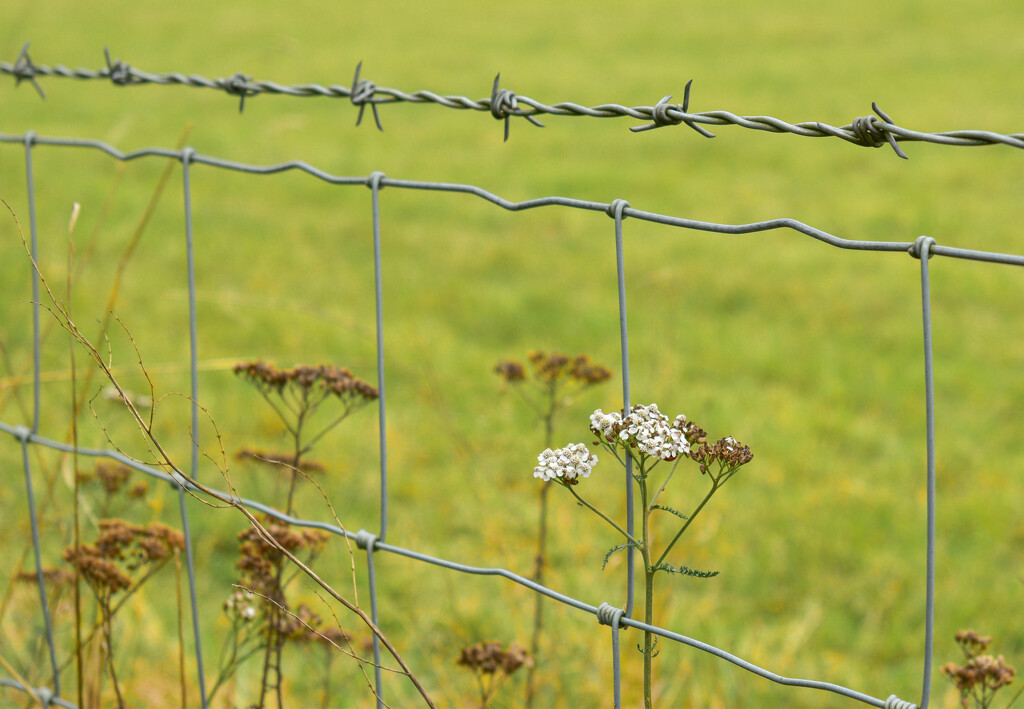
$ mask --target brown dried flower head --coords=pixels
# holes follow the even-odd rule
[[[588,355],[582,354],[571,357],[559,352],[548,352],[535,350],[528,353],[527,357],[531,364],[533,377],[540,382],[550,384],[560,381],[572,381],[585,386],[593,385],[610,379],[612,375],[611,370],[592,361]],[[526,369],[522,363],[514,360],[506,360],[497,364],[494,371],[507,382],[515,383],[526,379]]]
[[[98,461],[92,472],[79,471],[78,476],[79,483],[87,485],[95,483],[101,486],[107,495],[115,495],[130,478],[131,469],[121,463]]]
[[[990,636],[981,636],[977,631],[967,629],[958,631],[955,635],[955,640],[968,658],[973,657],[986,650],[991,643],[992,639]]]
[[[63,559],[76,568],[81,576],[94,590],[98,596],[106,596],[131,587],[131,578],[126,574],[112,561],[105,558],[95,546],[84,544],[77,547],[69,547],[63,551]]]
[[[184,538],[181,533],[165,525],[155,522],[145,526],[136,525],[122,520],[113,519],[99,521],[100,532],[94,544],[85,544],[65,549],[63,556],[99,594],[104,595],[128,588],[132,585],[131,573],[147,564],[163,561],[177,551],[184,550]]]
[[[723,470],[730,472],[752,461],[752,453],[749,447],[740,443],[734,438],[730,436],[721,439],[713,444],[708,444],[706,440],[699,445],[691,448],[689,455],[693,460],[698,462],[701,473],[706,474],[713,463],[718,463]]]
[[[517,361],[507,360],[498,363],[495,367],[494,372],[507,382],[516,382],[524,380],[526,375],[523,365]]]
[[[968,697],[977,690],[991,693],[1011,683],[1016,673],[1015,668],[1007,664],[1003,656],[994,657],[990,655],[978,655],[967,660],[966,665],[960,666],[953,663],[949,663],[942,667],[940,671],[951,679],[961,694],[961,703],[963,707],[968,707]]]
[[[954,663],[948,663],[939,670],[952,680],[961,696],[961,706],[967,708],[971,697],[983,708],[990,705],[994,693],[1012,682],[1016,673],[1015,668],[1007,663],[1002,655],[995,657],[981,654],[991,643],[991,637],[983,636],[972,630],[962,630],[957,632],[955,638],[967,658],[966,663],[961,666]]]
[[[240,542],[237,566],[253,589],[278,600],[277,581],[277,571],[285,556],[275,547],[266,541],[257,530],[251,527],[239,533],[238,538]],[[311,529],[293,529],[285,523],[265,518],[261,522],[266,530],[281,547],[293,553],[305,550],[318,553],[325,546],[328,539],[327,533]]]
[[[532,666],[533,660],[526,648],[515,643],[510,643],[507,650],[503,650],[500,642],[496,641],[478,643],[463,648],[455,663],[479,674],[493,674],[500,671],[510,675],[524,665]]]
[[[292,387],[302,392],[310,392],[318,388],[324,395],[332,395],[347,401],[378,399],[379,393],[375,387],[353,375],[349,369],[329,364],[323,364],[316,366],[300,365],[288,370],[282,370],[273,365],[262,360],[238,363],[233,368],[234,373],[241,375],[261,391],[282,393],[286,387]]]

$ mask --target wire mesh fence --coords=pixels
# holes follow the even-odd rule
[[[499,577],[594,617],[610,629],[612,684],[615,707],[621,706],[619,630],[632,627],[705,652],[772,682],[791,687],[821,690],[883,709],[927,708],[930,700],[935,594],[935,429],[929,260],[934,256],[1016,266],[1024,266],[1024,255],[980,251],[939,244],[928,235],[905,241],[876,241],[845,238],[789,218],[742,224],[706,222],[636,209],[624,200],[601,202],[551,196],[514,202],[474,185],[399,179],[379,172],[358,176],[339,176],[302,161],[256,166],[182,149],[153,148],[124,152],[102,141],[47,137],[30,132],[22,135],[0,134],[0,143],[24,149],[31,259],[40,263],[35,196],[37,188],[33,157],[39,150],[76,148],[97,151],[117,161],[168,160],[181,164],[190,333],[189,367],[192,432],[200,429],[200,403],[191,176],[199,166],[261,176],[297,171],[334,186],[369,188],[374,250],[376,357],[379,397],[379,530],[351,532],[335,524],[297,517],[263,501],[241,498],[198,482],[211,477],[203,470],[198,432],[191,439],[191,468],[168,473],[110,448],[87,448],[43,436],[40,432],[41,401],[40,312],[44,305],[38,272],[33,271],[33,400],[30,423],[0,422],[0,428],[21,450],[35,560],[40,612],[44,616],[52,687],[30,687],[13,677],[0,680],[3,685],[30,693],[43,704],[74,707],[61,683],[43,569],[29,450],[33,446],[117,461],[144,475],[162,480],[176,487],[185,539],[196,675],[204,709],[207,698],[194,557],[185,495],[193,494],[236,503],[297,527],[315,528],[353,541],[366,552],[373,623],[378,623],[377,587],[388,579],[375,577],[373,562],[376,553],[394,554],[458,573]],[[924,362],[927,462],[924,474],[928,521],[923,582],[926,597],[922,695],[916,704],[886,692],[871,693],[825,681],[786,677],[746,661],[723,648],[631,618],[635,569],[631,549],[625,575],[626,598],[577,599],[508,569],[472,566],[392,543],[388,537],[389,499],[384,333],[388,323],[383,307],[381,200],[385,189],[428,193],[449,192],[477,198],[510,212],[549,207],[606,214],[615,241],[624,411],[631,404],[625,268],[623,245],[626,219],[649,222],[667,227],[735,235],[786,229],[843,250],[883,252],[919,260]],[[533,119],[538,115],[626,116],[654,122],[650,126],[685,124],[704,135],[703,125],[738,125],[749,128],[807,136],[835,136],[859,145],[889,145],[903,157],[897,141],[920,140],[950,145],[1001,144],[1024,148],[1024,134],[999,135],[977,130],[927,135],[898,127],[884,113],[838,128],[818,123],[792,125],[767,117],[742,118],[726,112],[688,113],[689,85],[685,104],[670,107],[665,99],[656,106],[631,109],[610,103],[589,109],[565,103],[548,106],[500,89],[496,78],[491,98],[478,101],[423,92],[411,94],[378,87],[356,76],[351,87],[306,85],[285,87],[239,75],[228,81],[176,74],[154,75],[109,60],[105,69],[87,71],[33,64],[25,47],[15,64],[0,63],[0,70],[39,88],[35,78],[45,76],[111,80],[123,86],[144,83],[179,84],[223,90],[244,99],[263,93],[349,98],[362,111],[369,104],[380,127],[377,106],[394,101],[431,102],[454,108],[485,110],[507,123],[510,117]],[[375,689],[378,706],[384,706],[380,641],[374,636]],[[632,500],[632,481],[627,470],[624,497]],[[624,521],[632,534],[632,514]]]

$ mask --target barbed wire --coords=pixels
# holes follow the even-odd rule
[[[701,126],[734,126],[771,133],[787,133],[804,137],[835,137],[855,145],[875,148],[887,145],[901,158],[907,158],[898,142],[919,142],[957,146],[1004,145],[1024,150],[1024,133],[1005,134],[983,130],[956,130],[940,132],[925,132],[899,126],[876,103],[872,103],[873,114],[860,117],[841,127],[818,121],[792,123],[769,116],[741,116],[728,111],[689,112],[691,80],[685,86],[683,103],[670,104],[671,95],[664,96],[653,106],[628,106],[616,103],[607,103],[589,107],[572,102],[547,104],[500,87],[500,73],[495,77],[489,97],[474,99],[459,95],[443,95],[427,90],[410,92],[381,86],[361,77],[362,62],[357,65],[351,85],[309,83],[289,85],[255,79],[241,71],[229,77],[211,79],[199,75],[176,72],[154,73],[139,69],[119,59],[111,60],[109,50],[104,50],[106,65],[101,69],[69,68],[63,65],[36,64],[30,57],[27,42],[14,62],[0,61],[0,72],[12,75],[18,85],[27,80],[44,99],[46,95],[36,78],[43,77],[109,81],[118,86],[134,86],[146,84],[173,85],[219,90],[239,98],[239,111],[243,110],[246,99],[265,93],[297,97],[319,97],[347,99],[360,109],[356,124],[360,125],[366,106],[371,108],[378,129],[383,130],[378,106],[395,103],[434,104],[452,109],[488,112],[495,118],[504,122],[504,137],[508,140],[511,117],[522,118],[539,127],[543,127],[537,117],[542,115],[605,118],[631,118],[648,123],[630,128],[634,133],[682,124],[709,139],[716,135]]]

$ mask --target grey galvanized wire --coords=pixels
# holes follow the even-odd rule
[[[897,142],[921,142],[957,146],[1003,145],[1024,149],[1024,133],[1003,134],[984,130],[955,130],[935,133],[913,130],[898,125],[873,102],[873,114],[860,117],[841,127],[818,121],[792,123],[769,116],[740,116],[728,111],[689,112],[690,81],[686,86],[683,104],[668,104],[668,95],[652,106],[626,106],[614,102],[589,107],[571,102],[547,104],[499,87],[500,74],[495,78],[490,97],[475,99],[457,95],[442,95],[426,90],[410,92],[380,86],[360,78],[362,63],[358,64],[352,86],[334,84],[327,86],[314,83],[285,85],[270,81],[256,81],[241,72],[226,78],[211,79],[195,74],[146,72],[119,60],[111,62],[109,52],[105,50],[106,66],[99,69],[71,68],[58,64],[53,66],[33,63],[26,43],[14,63],[0,61],[0,72],[12,75],[18,84],[28,80],[44,99],[45,95],[36,79],[42,77],[109,81],[118,86],[133,86],[145,84],[176,85],[222,91],[240,98],[240,111],[246,98],[266,93],[297,97],[323,97],[348,99],[359,108],[359,122],[367,105],[371,106],[378,128],[382,126],[377,111],[378,105],[395,103],[434,104],[453,109],[487,112],[503,122],[507,141],[510,117],[520,117],[540,127],[536,116],[543,115],[612,118],[626,117],[650,123],[630,128],[635,132],[676,125],[684,125],[707,137],[715,136],[700,126],[734,126],[773,133],[786,133],[806,137],[836,137],[852,144],[867,147],[890,146],[899,157],[906,158]]]
[[[612,202],[608,208],[608,213],[615,221],[615,240],[621,359],[623,399],[623,416],[627,416],[631,408],[630,375],[624,257],[622,223],[623,213],[630,203],[620,199]],[[633,476],[632,469],[633,465],[632,457],[627,457],[625,466],[626,532],[632,536],[635,530]],[[632,615],[635,595],[635,549],[629,544],[626,549],[627,561],[627,598],[625,606],[625,615]]]
[[[31,535],[35,566],[37,586],[44,623],[44,630],[47,642],[52,673],[53,689],[54,694],[60,695],[60,683],[52,623],[44,577],[39,528],[31,470],[28,453],[28,444],[26,436],[21,438],[22,459],[30,524]]]
[[[78,709],[77,705],[61,698],[54,693],[54,691],[47,687],[40,687],[30,688],[21,683],[16,680],[5,678],[0,678],[0,687],[5,687],[15,689],[25,693],[43,702],[43,707],[52,705],[62,707],[66,709]]]
[[[38,522],[26,439],[22,438],[21,443],[24,474],[38,589],[42,610],[54,685],[53,694],[60,696],[59,674],[48,600],[44,581]],[[41,412],[40,391],[41,352],[39,298],[41,277],[32,269],[32,291],[33,387],[32,432],[38,432]],[[34,134],[30,132],[24,136],[24,147],[26,183],[29,198],[30,230],[30,251],[33,262],[38,264],[38,235],[35,204],[34,175],[31,147]]]
[[[330,174],[299,161],[269,166],[248,165],[201,155],[188,148],[181,151],[153,148],[125,153],[99,141],[41,137],[31,133],[20,136],[0,135],[0,143],[23,143],[26,147],[26,158],[30,163],[32,145],[93,148],[122,161],[154,156],[179,160],[186,166],[200,164],[255,174],[270,174],[296,169],[333,184],[366,185],[374,191],[375,256],[376,284],[380,289],[379,189],[387,187],[472,194],[512,212],[552,205],[607,213],[615,218],[624,365],[628,363],[624,311],[624,268],[622,264],[622,218],[626,216],[672,226],[735,235],[787,228],[841,249],[908,252],[922,260],[922,286],[926,344],[930,344],[930,307],[928,303],[927,258],[928,254],[1024,266],[1024,256],[967,250],[937,246],[930,237],[912,242],[887,242],[848,240],[788,218],[737,225],[704,222],[636,210],[620,199],[610,204],[552,196],[513,203],[474,185],[397,180],[376,172],[368,177],[343,177]],[[313,527],[352,538],[367,549],[370,567],[374,550],[386,551],[463,573],[503,577],[577,609],[602,617],[601,609],[543,586],[505,569],[476,567],[434,557],[385,542],[364,532],[353,534],[331,524],[292,517],[262,503],[217,493],[224,499],[235,499],[258,511],[297,526]],[[886,701],[828,682],[789,678],[765,670],[723,650],[662,628],[617,616],[618,626],[612,622],[614,654],[613,661],[614,676],[618,677],[617,627],[633,627],[697,648],[779,684],[825,690],[885,709],[914,706],[892,695]],[[927,579],[927,598],[934,599],[934,425],[930,346],[926,360],[926,394],[928,398],[929,492],[929,553]],[[197,490],[181,474],[168,474],[148,467],[115,451],[79,448],[79,455],[108,457],[175,485],[179,489]],[[14,436],[25,446],[32,443],[70,452],[75,447],[39,436],[38,429],[0,423],[0,430]],[[922,696],[922,709],[927,705],[931,658],[932,599],[927,606],[925,664],[925,690]],[[382,503],[382,531],[386,520],[386,466],[382,463],[381,481]],[[628,403],[628,366],[624,367],[624,398]],[[373,617],[377,615],[374,577],[371,599]],[[379,374],[383,372],[383,348],[378,349]],[[378,337],[382,331],[382,313],[378,306]],[[381,436],[382,462],[386,455],[386,439]],[[194,356],[190,365],[195,376],[196,364]],[[191,225],[190,200],[186,214]],[[33,375],[38,385],[38,367]]]
[[[198,364],[196,298],[194,246],[191,199],[190,160],[194,151],[187,147],[181,155],[183,183],[188,295],[190,355],[191,455],[190,473],[192,478],[198,480],[199,457]],[[193,636],[196,653],[197,673],[202,709],[208,709],[198,608],[194,561],[194,551],[184,488],[179,485],[177,493],[185,547],[187,574],[189,586]]]
[[[371,603],[371,619],[375,625],[379,624],[376,583],[373,558],[376,541],[384,541],[387,528],[387,448],[386,425],[386,397],[383,334],[383,294],[379,195],[385,175],[381,172],[374,172],[369,176],[368,183],[372,196],[371,203],[372,209],[376,332],[376,350],[378,381],[380,484],[380,533],[376,536],[365,534],[359,538],[359,545],[367,550],[368,582]],[[383,709],[383,685],[380,659],[381,653],[379,638],[375,633],[372,640],[375,668],[376,709]]]
[[[925,626],[923,683],[921,709],[927,709],[930,696],[930,685],[934,631],[934,600],[936,504],[935,438],[934,386],[929,271],[930,250],[935,246],[935,238],[921,235],[910,252],[921,261],[922,317],[923,336],[926,412],[927,482],[927,495],[926,570],[927,577],[926,592],[926,622]]]

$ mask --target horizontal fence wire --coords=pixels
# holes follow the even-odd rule
[[[457,95],[443,95],[427,90],[409,92],[380,86],[360,77],[362,63],[358,65],[351,85],[322,85],[314,83],[287,85],[253,78],[240,72],[230,77],[213,79],[179,72],[155,73],[144,71],[118,59],[111,62],[109,51],[105,51],[106,65],[100,69],[71,68],[61,65],[36,64],[30,57],[27,42],[14,62],[0,61],[0,72],[13,76],[18,84],[27,80],[44,99],[45,94],[37,79],[43,77],[108,81],[118,86],[135,86],[147,84],[174,85],[217,90],[239,98],[239,111],[244,110],[245,100],[265,93],[295,97],[319,97],[347,99],[359,109],[357,125],[361,122],[366,107],[370,106],[378,129],[382,129],[378,106],[398,103],[431,104],[453,109],[487,112],[504,123],[504,136],[508,140],[510,119],[516,116],[542,128],[537,116],[611,118],[630,118],[649,123],[629,128],[635,132],[682,124],[709,139],[716,136],[701,126],[734,126],[773,133],[786,133],[806,137],[835,137],[855,145],[870,147],[890,146],[899,157],[907,158],[898,142],[921,142],[957,146],[1005,145],[1024,149],[1024,133],[1005,134],[983,130],[955,130],[940,132],[925,132],[899,126],[876,104],[872,103],[873,114],[856,118],[849,124],[837,127],[821,121],[793,123],[769,116],[740,116],[728,111],[689,112],[691,81],[685,85],[683,103],[668,103],[672,96],[666,95],[653,105],[631,107],[613,102],[588,107],[573,102],[545,103],[500,87],[500,73],[493,80],[490,96],[478,99]]]
[[[298,170],[331,184],[368,186],[373,192],[378,341],[378,374],[383,373],[383,350],[380,344],[383,319],[380,308],[379,191],[385,187],[470,194],[512,212],[551,206],[606,213],[615,220],[617,256],[619,263],[621,338],[624,370],[623,393],[628,401],[628,348],[625,323],[624,274],[621,264],[622,219],[628,217],[680,228],[735,235],[788,229],[841,249],[907,253],[921,262],[925,349],[928,467],[928,550],[926,581],[927,605],[924,685],[921,708],[927,708],[930,682],[932,613],[934,590],[934,446],[933,384],[931,379],[930,312],[927,275],[929,258],[934,255],[1012,265],[1024,266],[1024,255],[977,251],[937,245],[932,237],[919,237],[913,242],[868,241],[843,238],[788,218],[744,224],[704,222],[635,209],[622,199],[609,204],[555,196],[512,202],[474,185],[393,179],[379,172],[366,176],[337,176],[300,161],[265,166],[251,165],[200,154],[188,147],[180,151],[154,147],[125,153],[101,141],[44,137],[31,132],[21,135],[0,134],[0,144],[19,144],[25,148],[29,182],[29,197],[32,201],[31,152],[34,146],[94,149],[123,162],[154,156],[183,162],[186,190],[186,224],[190,261],[192,248],[188,174],[191,166],[202,165],[253,174],[270,174]],[[893,695],[884,700],[829,682],[785,677],[755,665],[722,649],[666,629],[637,621],[606,603],[594,605],[566,595],[503,568],[473,566],[441,558],[383,541],[386,521],[386,453],[384,405],[381,400],[381,532],[378,536],[362,530],[353,533],[331,523],[294,517],[264,503],[212,490],[214,497],[235,502],[289,524],[318,529],[354,540],[367,551],[370,568],[374,551],[383,551],[466,574],[502,577],[556,601],[598,617],[601,623],[612,627],[614,654],[613,661],[616,701],[618,693],[619,658],[617,653],[619,628],[632,628],[652,633],[708,653],[780,685],[824,690],[884,709],[911,709],[916,706]],[[185,475],[177,471],[168,473],[143,464],[115,450],[83,448],[47,438],[38,433],[39,394],[38,335],[35,340],[34,415],[32,428],[0,422],[0,430],[19,441],[23,449],[30,444],[80,455],[114,459],[140,472],[168,482],[181,492],[201,492]],[[191,354],[193,404],[199,399],[195,383],[197,367],[194,347]],[[0,684],[29,692],[40,693],[14,680],[3,680]],[[376,618],[376,594],[371,582],[371,601]],[[194,284],[190,273],[190,300],[194,299]],[[54,699],[51,703],[68,706],[72,704]],[[379,664],[379,647],[375,647],[375,660]],[[194,333],[194,311],[189,312]],[[382,705],[378,679],[378,705]],[[201,646],[197,632],[197,655]],[[35,250],[33,217],[33,255]],[[38,296],[33,306],[38,311]]]

